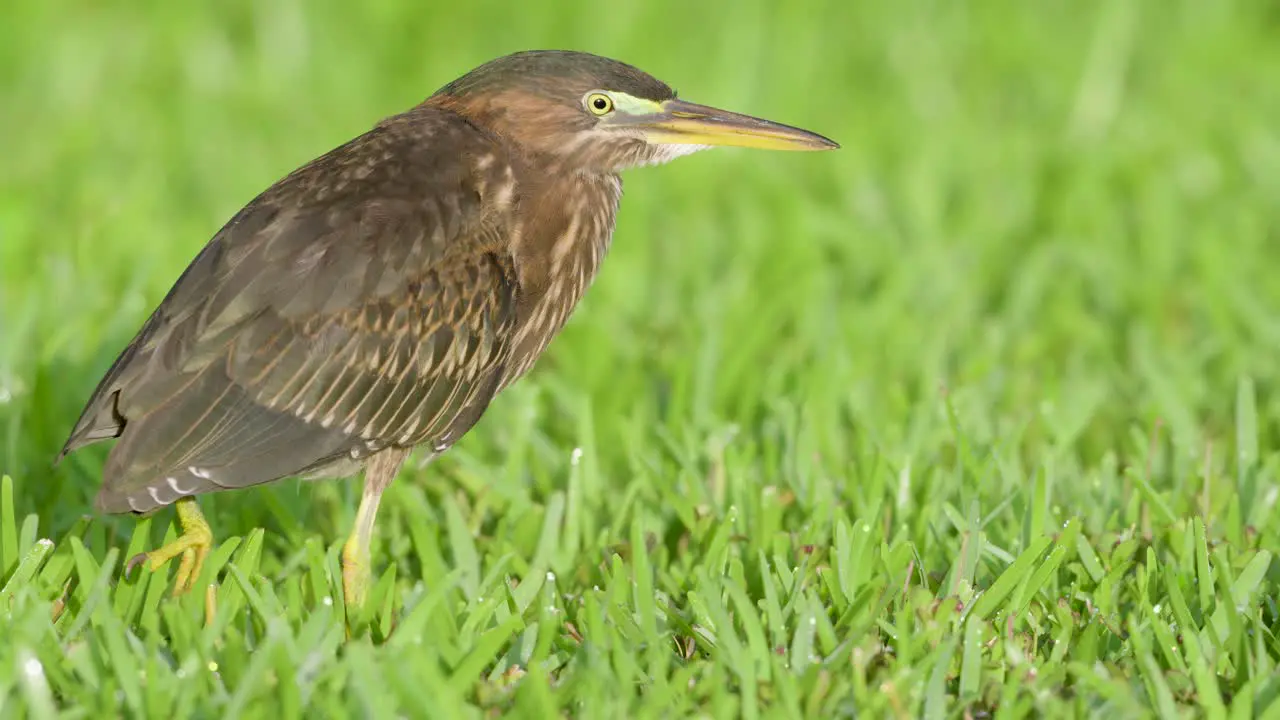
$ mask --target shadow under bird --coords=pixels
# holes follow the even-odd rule
[[[446,451],[476,423],[497,393],[527,372],[561,328],[593,279],[609,246],[622,190],[620,171],[665,161],[715,145],[791,150],[831,150],[839,145],[809,131],[681,100],[668,85],[625,63],[581,52],[531,50],[492,60],[440,89],[428,99],[288,174],[246,205],[208,242],[101,380],[58,457],[101,439],[119,438],[108,456],[96,505],[101,512],[147,514],[174,503],[182,532],[174,542],[134,558],[154,571],[180,557],[174,595],[194,585],[214,539],[194,496],[297,477],[312,479],[366,475],[363,496],[341,558],[346,607],[362,606],[369,586],[369,546],[380,497],[414,447],[433,456]]]

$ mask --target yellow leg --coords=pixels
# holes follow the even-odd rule
[[[344,546],[342,555],[343,587],[345,605],[349,610],[358,610],[362,608],[366,599],[370,581],[370,544],[375,519],[381,496],[381,488],[373,488],[370,483],[366,483],[352,532]]]
[[[212,546],[212,531],[193,498],[185,497],[174,503],[182,534],[175,540],[167,545],[150,552],[139,554],[130,560],[129,569],[145,562],[150,570],[154,572],[174,558],[181,556],[172,594],[176,597],[187,591],[198,578],[204,562]]]
[[[343,594],[349,618],[360,615],[368,594],[370,582],[370,545],[379,504],[382,494],[400,468],[409,451],[405,448],[389,448],[371,457],[366,469],[364,489],[352,532],[344,546],[342,554]]]

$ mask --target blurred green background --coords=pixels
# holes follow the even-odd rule
[[[673,565],[711,523],[741,512],[749,562],[781,536],[826,546],[840,520],[874,519],[886,548],[906,543],[930,593],[966,550],[963,520],[978,508],[992,552],[968,576],[983,587],[1032,539],[1074,517],[1097,548],[1140,535],[1178,563],[1190,517],[1204,517],[1209,538],[1241,553],[1280,546],[1275,471],[1280,409],[1280,4],[1258,0],[947,2],[923,0],[547,3],[276,0],[198,3],[46,1],[10,5],[0,26],[0,471],[14,477],[16,514],[37,513],[42,536],[56,539],[90,509],[106,446],[82,451],[55,469],[50,464],[93,385],[195,253],[237,209],[279,177],[490,58],[520,49],[558,47],[598,52],[642,67],[693,100],[810,128],[842,143],[841,151],[816,155],[720,150],[629,173],[613,249],[588,297],[535,372],[498,400],[474,431],[428,470],[410,467],[387,495],[374,570],[399,562],[403,584],[422,574],[404,530],[424,523],[448,545],[438,499],[456,496],[483,554],[519,546],[503,528],[570,488],[572,549],[556,562],[587,574],[643,515]],[[306,538],[341,539],[353,515],[358,483],[285,483],[205,502],[219,538],[267,528],[264,556],[284,556]],[[96,555],[127,541],[133,520],[96,519],[85,541]],[[931,668],[906,664],[884,677],[922,682]],[[1275,601],[1255,607],[1274,633]]]

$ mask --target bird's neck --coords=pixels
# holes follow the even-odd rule
[[[522,288],[532,295],[539,295],[540,291],[562,293],[576,302],[594,277],[610,245],[621,191],[621,181],[618,176],[566,171],[546,174],[541,181],[522,189],[519,215],[523,229],[516,251],[517,266],[521,269]]]
[[[515,355],[521,359],[521,367],[513,368],[515,376],[522,375],[565,323],[593,280],[610,244],[622,188],[619,176],[568,172],[541,176],[540,180],[520,188],[519,239],[514,248],[517,271],[520,277],[519,316]]]

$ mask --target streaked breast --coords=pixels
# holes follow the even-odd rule
[[[592,283],[610,246],[621,190],[621,180],[615,176],[575,176],[556,182],[540,199],[545,203],[556,203],[551,213],[545,205],[538,207],[525,224],[517,258],[522,278],[522,289],[528,293],[522,300],[512,361],[502,385],[506,386],[529,370],[564,326]]]

